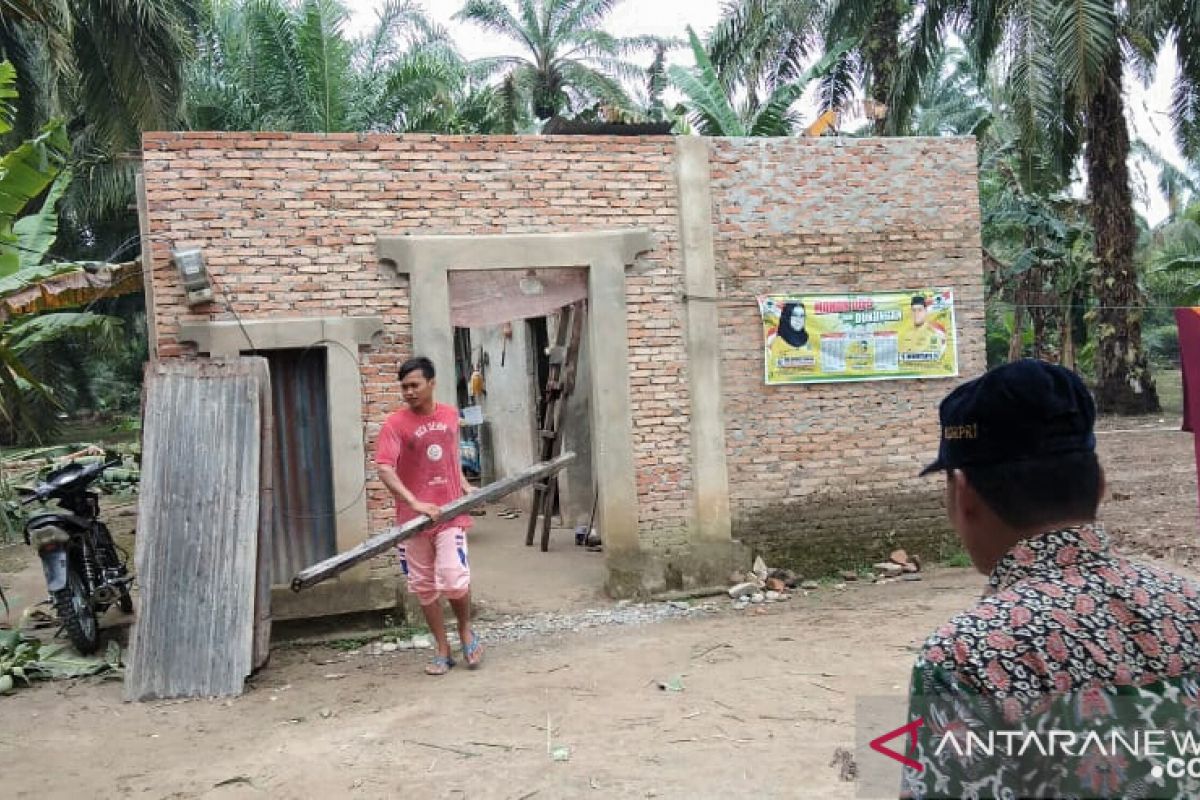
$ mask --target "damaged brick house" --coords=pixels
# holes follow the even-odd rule
[[[896,544],[925,551],[945,536],[938,482],[915,477],[937,445],[936,405],[957,379],[765,385],[759,296],[774,294],[850,294],[944,287],[954,292],[958,374],[966,378],[984,370],[984,333],[975,145],[971,139],[707,139],[692,137],[495,137],[206,133],[146,134],[140,202],[152,354],[159,359],[217,357],[255,351],[270,359],[278,409],[292,438],[279,444],[294,466],[282,500],[290,523],[275,530],[275,579],[283,585],[295,569],[352,546],[388,523],[391,504],[369,461],[380,425],[399,400],[396,366],[414,352],[447,366],[461,359],[455,332],[481,313],[476,342],[496,371],[496,330],[547,309],[496,301],[523,279],[560,287],[542,300],[586,295],[585,471],[577,483],[594,484],[611,591],[618,595],[718,582],[755,552],[811,574],[872,559]],[[395,577],[387,564],[370,564],[293,599],[279,616],[300,616],[379,608],[395,603]],[[173,251],[200,252],[212,284],[212,300],[190,305]],[[439,381],[439,399],[456,403],[455,381]]]

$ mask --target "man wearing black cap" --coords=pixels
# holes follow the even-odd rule
[[[940,406],[941,438],[938,457],[922,474],[945,473],[947,514],[975,567],[989,577],[987,594],[970,609],[954,617],[927,640],[915,666],[910,691],[910,721],[921,720],[911,766],[905,768],[902,793],[911,797],[1196,797],[1200,783],[1166,753],[1122,750],[1065,748],[1062,737],[1046,751],[1049,730],[1068,736],[1090,725],[1117,727],[1132,737],[1129,727],[1200,730],[1200,585],[1163,570],[1133,563],[1114,554],[1096,517],[1105,479],[1095,451],[1095,404],[1079,376],[1059,366],[1026,359],[996,369],[954,390]],[[1008,740],[1008,751],[963,748],[967,732],[987,741],[989,730]]]

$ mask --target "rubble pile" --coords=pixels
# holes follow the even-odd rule
[[[821,588],[821,583],[814,580],[803,580],[792,570],[769,568],[761,557],[756,557],[753,568],[749,573],[735,572],[729,578],[728,594],[735,609],[743,609],[749,606],[789,600],[796,591],[806,593]],[[848,582],[868,581],[875,584],[921,580],[921,559],[917,556],[910,556],[903,550],[894,550],[886,561],[874,564],[869,571],[860,572],[849,570],[839,573],[840,582],[832,583],[831,588],[844,591]]]
[[[761,557],[756,557],[752,571],[747,573],[735,572],[730,577],[731,585],[728,592],[735,609],[741,609],[753,605],[786,601],[792,598],[791,592],[800,586],[800,577],[790,570],[769,568]]]

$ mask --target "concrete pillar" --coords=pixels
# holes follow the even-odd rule
[[[685,280],[686,342],[691,408],[691,439],[694,512],[691,537],[697,544],[730,542],[731,538],[731,521],[720,369],[720,338],[713,231],[708,143],[702,137],[678,137],[677,142],[677,178],[679,195],[681,248]]]
[[[447,270],[433,265],[416,268],[410,273],[410,308],[420,311],[421,324],[412,324],[413,355],[426,357],[432,360],[438,373],[435,389],[435,398],[437,402],[457,407],[453,329],[450,317],[449,284]]]
[[[630,391],[628,378],[629,350],[627,323],[627,306],[624,282],[624,266],[619,253],[604,253],[597,256],[589,266],[589,313],[587,321],[593,367],[591,393],[593,459],[598,488],[598,524],[609,559],[623,560],[640,550],[638,528],[638,504],[632,440],[633,432]]]

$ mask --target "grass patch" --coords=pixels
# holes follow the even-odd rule
[[[941,559],[941,563],[945,566],[951,567],[968,568],[974,566],[968,554],[963,549],[957,549],[949,552]]]
[[[70,444],[80,442],[88,442],[100,444],[117,444],[137,441],[140,433],[140,420],[136,416],[82,421],[74,420],[65,422],[49,444]]]
[[[380,631],[367,632],[359,636],[352,636],[326,641],[325,646],[338,651],[351,651],[358,650],[374,642],[397,642],[409,639],[416,635],[429,634],[429,628],[423,623],[408,625],[395,625],[389,616],[385,620],[385,625]]]
[[[1182,375],[1180,369],[1163,369],[1154,371],[1154,376],[1159,397],[1164,413],[1182,415],[1183,407]]]

